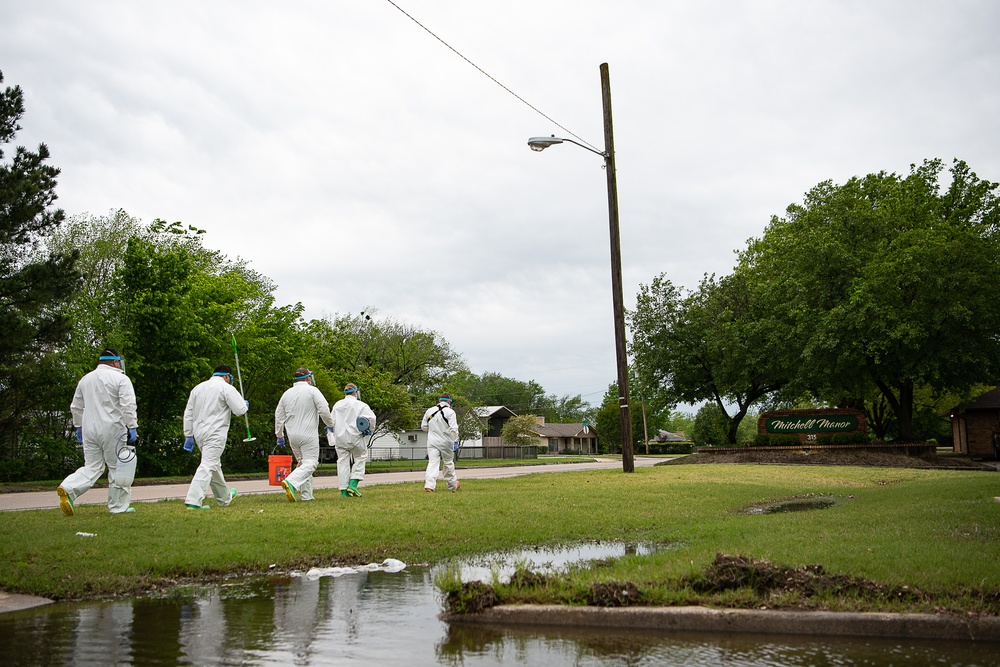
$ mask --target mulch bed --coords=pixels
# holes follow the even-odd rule
[[[757,451],[708,453],[700,452],[661,463],[656,465],[710,464],[714,463],[747,464],[810,465],[891,467],[912,468],[997,471],[997,464],[978,462],[962,456],[939,456],[921,457],[881,452],[846,449],[804,451],[799,449],[792,449],[783,451]]]

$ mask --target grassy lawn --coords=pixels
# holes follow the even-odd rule
[[[942,610],[1000,613],[1000,485],[997,473],[889,468],[705,465],[643,467],[628,476],[619,471],[581,471],[490,480],[464,479],[459,493],[424,493],[420,483],[368,487],[362,499],[342,499],[336,491],[318,491],[315,503],[291,504],[278,494],[238,497],[232,507],[186,512],[181,500],[142,504],[134,515],[109,516],[103,506],[82,506],[72,518],[56,510],[9,512],[0,521],[0,590],[59,598],[80,598],[137,593],[195,579],[398,558],[411,564],[436,562],[453,556],[585,540],[653,541],[666,547],[650,556],[628,556],[546,581],[531,580],[522,586],[496,586],[500,601],[592,603],[595,585],[631,582],[648,604],[713,604],[721,606],[790,606],[837,609]],[[719,553],[744,556],[794,568],[819,564],[827,574],[853,577],[878,584],[889,595],[869,595],[839,589],[810,596],[788,591],[759,591],[751,585],[721,592],[704,592],[698,584]],[[805,512],[753,515],[744,512],[752,504],[810,495],[832,496],[833,507]]]

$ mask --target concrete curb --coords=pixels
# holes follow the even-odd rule
[[[940,614],[846,613],[839,612],[720,609],[700,607],[625,607],[621,608],[569,607],[554,605],[510,605],[495,607],[476,614],[447,614],[442,618],[450,623],[487,624],[517,624],[704,632],[780,634],[945,640],[1000,641],[1000,616],[960,616]]]
[[[10,612],[17,611],[50,604],[54,601],[44,598],[18,594],[11,594],[0,591],[0,614]]]

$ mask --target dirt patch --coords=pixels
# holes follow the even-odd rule
[[[631,582],[610,582],[606,583],[596,583],[591,586],[587,604],[602,607],[623,607],[643,604],[643,597],[637,586]]]
[[[846,449],[842,450],[793,450],[762,451],[754,450],[711,453],[701,452],[656,464],[659,465],[672,465],[718,463],[850,466],[887,467],[997,471],[996,465],[977,462],[964,457],[937,456],[921,457],[893,453]]]
[[[549,579],[544,575],[521,568],[516,571],[511,577],[509,582],[512,587],[523,589],[535,587],[543,587],[547,585]]]
[[[812,598],[825,595],[840,596],[850,596],[871,601],[883,601],[894,600],[917,603],[926,597],[919,589],[906,586],[891,586],[857,577],[828,574],[821,565],[807,565],[797,568],[792,568],[775,565],[765,560],[758,560],[738,555],[734,556],[719,553],[712,564],[707,567],[704,573],[691,577],[687,583],[696,591],[702,593],[721,593],[727,591],[747,588],[762,596],[768,596],[774,593],[793,593],[805,598]]]
[[[477,613],[497,605],[498,601],[497,594],[493,587],[480,581],[473,581],[467,583],[463,583],[459,589],[448,592],[445,599],[445,605],[448,612],[460,614],[471,613]]]

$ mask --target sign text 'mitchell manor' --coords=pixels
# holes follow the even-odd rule
[[[798,431],[818,429],[827,430],[850,430],[855,428],[856,424],[851,420],[831,421],[833,420],[822,418],[806,419],[789,420],[775,419],[769,424],[770,430],[779,431]]]

